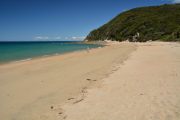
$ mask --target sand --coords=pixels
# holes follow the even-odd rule
[[[32,60],[24,62],[7,64],[0,66],[0,117],[4,120],[179,120],[180,118],[180,53],[180,44],[178,43],[159,42],[137,43],[128,43],[115,43],[103,48],[94,49],[89,52],[85,51],[77,52],[63,55]]]
[[[61,112],[60,106],[70,100],[71,100],[80,94],[84,90],[88,88],[98,86],[101,82],[102,78],[104,78],[108,76],[116,66],[126,60],[130,55],[136,49],[136,45],[132,44],[124,43],[119,44],[114,44],[101,48],[94,49],[89,51],[83,51],[50,57],[39,58],[32,60],[20,62],[6,64],[0,65],[0,119],[3,120],[52,120],[59,119]]]
[[[180,56],[180,43],[166,43],[156,42],[154,43],[145,43],[139,44],[137,42],[138,48],[133,54],[123,65],[119,65],[119,69],[108,77],[104,79],[102,87],[90,89],[85,92],[87,93],[83,95],[83,101],[75,104],[70,102],[70,103],[65,104],[62,108],[64,111],[63,115],[66,120],[180,120]]]

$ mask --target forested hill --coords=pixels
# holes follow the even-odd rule
[[[165,4],[167,5],[156,6],[146,7],[136,8],[122,13],[110,21],[108,23],[97,29],[96,29],[89,33],[85,40],[93,41],[96,40],[111,40],[122,41],[126,40],[133,41],[138,41],[142,42],[150,40],[154,40],[173,41],[180,41],[180,4],[171,4],[169,5]]]

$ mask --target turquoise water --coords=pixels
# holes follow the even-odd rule
[[[95,48],[100,47],[100,45],[90,44],[84,44],[76,42],[0,42],[0,63],[2,63],[14,61],[25,60],[37,57],[41,57],[42,56],[59,54],[76,51],[80,50],[84,50],[88,48]]]

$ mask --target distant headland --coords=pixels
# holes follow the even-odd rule
[[[124,12],[120,14],[114,18],[110,21],[99,28],[92,31],[89,34],[89,35],[84,39],[89,41],[104,40],[124,41],[127,40],[131,42],[136,41],[141,42],[145,42],[150,40],[155,41],[155,40],[170,41],[180,41],[180,4],[164,4],[166,5],[155,6],[145,7],[135,8]]]

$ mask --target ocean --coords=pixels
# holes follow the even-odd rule
[[[15,61],[22,61],[29,60],[33,58],[47,56],[61,54],[76,51],[88,49],[100,47],[103,45],[91,44],[84,44],[79,42],[75,42],[59,41],[57,42],[51,41],[49,42],[0,42],[0,63],[5,63]]]

